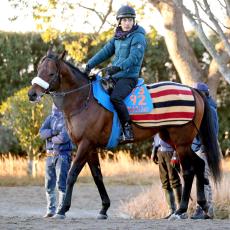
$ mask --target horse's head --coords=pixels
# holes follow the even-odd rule
[[[49,49],[46,56],[43,57],[40,61],[37,71],[37,75],[36,77],[32,79],[32,86],[28,92],[28,96],[30,101],[34,102],[38,102],[44,94],[54,91],[58,90],[60,86],[60,67],[61,61],[64,57],[65,53],[65,51],[60,55],[59,56],[54,54],[51,49]]]

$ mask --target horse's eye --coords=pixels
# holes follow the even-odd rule
[[[56,74],[54,73],[50,73],[49,76],[52,77]]]

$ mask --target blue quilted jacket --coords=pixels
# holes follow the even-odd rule
[[[112,65],[120,67],[121,71],[112,76],[118,78],[126,77],[129,78],[138,78],[140,72],[146,46],[145,31],[141,26],[138,26],[136,30],[127,35],[125,39],[119,39],[114,37],[97,53],[89,60],[87,64],[89,67],[91,69],[109,58],[114,55],[114,57],[112,61]]]
[[[68,153],[73,150],[73,146],[71,140],[66,130],[65,123],[62,113],[58,110],[57,109],[53,109],[52,114],[47,117],[41,127],[39,131],[41,139],[42,139],[46,140],[46,150],[52,150],[55,152],[63,154]]]

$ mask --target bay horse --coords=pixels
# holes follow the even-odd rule
[[[55,104],[58,98],[63,100],[61,104],[64,114],[68,132],[73,142],[78,146],[77,151],[68,174],[66,194],[63,206],[57,215],[64,217],[66,212],[70,209],[73,187],[84,165],[88,163],[95,183],[98,189],[102,202],[102,207],[97,218],[102,219],[107,219],[107,211],[110,205],[110,200],[104,185],[99,160],[97,149],[106,146],[110,136],[113,114],[104,108],[94,99],[92,89],[93,81],[90,81],[87,75],[69,62],[64,60],[65,51],[59,55],[55,54],[50,48],[46,55],[41,60],[37,70],[37,77],[32,80],[32,87],[28,90],[29,101],[38,102],[44,94],[50,94],[53,98]],[[191,149],[191,145],[198,132],[206,149],[207,156],[210,169],[215,182],[219,181],[221,177],[220,158],[220,154],[217,141],[212,123],[212,119],[210,109],[206,99],[199,91],[191,88],[195,99],[195,114],[193,120],[183,125],[175,125],[143,128],[133,123],[132,126],[134,134],[134,142],[141,141],[150,138],[158,132],[163,140],[173,146],[179,157],[184,179],[184,184],[180,206],[176,212],[177,217],[181,217],[187,210],[194,174],[197,178],[197,202],[207,214],[208,208],[204,193],[204,163]]]

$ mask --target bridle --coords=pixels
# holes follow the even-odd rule
[[[59,59],[58,57],[51,54],[46,55],[48,56],[43,57],[42,61],[41,59],[41,64],[47,59],[49,59],[55,62],[57,69],[56,73],[52,76],[51,80],[48,82],[42,79],[39,75],[32,79],[31,83],[32,85],[36,84],[45,89],[44,93],[41,94],[41,96],[45,95],[46,94],[50,95],[53,99],[58,98],[62,98],[69,94],[79,91],[89,86],[89,90],[86,98],[83,104],[83,106],[81,106],[80,110],[77,111],[77,113],[75,111],[74,115],[78,113],[79,113],[84,109],[88,107],[88,104],[90,99],[91,93],[92,83],[87,77],[88,83],[84,85],[77,88],[71,90],[58,92],[51,89],[53,88],[53,87],[56,83],[58,81],[59,85],[61,80],[60,68],[62,59]],[[64,63],[66,62],[64,61],[63,61]]]

